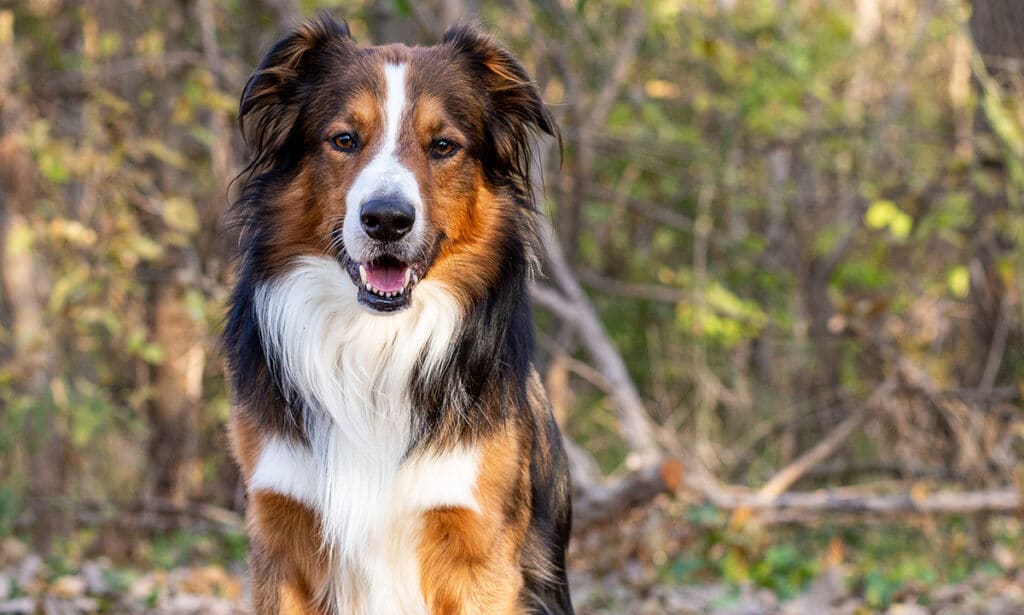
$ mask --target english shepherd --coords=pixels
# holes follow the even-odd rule
[[[298,27],[270,49],[242,93],[238,120],[253,156],[234,214],[241,228],[236,277],[223,341],[235,396],[229,433],[248,493],[247,520],[255,612],[348,615],[441,615],[572,614],[564,564],[571,516],[569,475],[560,436],[532,361],[532,322],[527,287],[537,256],[537,215],[530,184],[530,150],[535,132],[557,136],[557,126],[530,76],[507,50],[475,26],[455,25],[433,47],[357,46],[345,24],[322,15]]]

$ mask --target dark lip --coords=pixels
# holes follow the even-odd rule
[[[357,290],[357,299],[359,303],[377,312],[386,313],[396,312],[408,308],[411,304],[413,290],[425,276],[437,253],[437,243],[430,251],[428,258],[409,262],[398,258],[386,252],[383,256],[400,262],[413,271],[413,278],[401,294],[393,297],[385,297],[369,292],[361,282],[359,271],[360,263],[351,258],[343,246],[339,255],[339,259]]]

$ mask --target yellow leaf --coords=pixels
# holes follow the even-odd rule
[[[185,169],[188,165],[188,160],[186,156],[179,151],[173,149],[161,141],[154,139],[145,139],[140,144],[144,151],[161,161],[174,167],[181,169]]]
[[[22,221],[16,219],[10,225],[6,239],[6,251],[8,255],[13,256],[24,254],[31,249],[34,237],[34,234],[30,226]]]
[[[899,208],[892,200],[878,200],[871,204],[865,213],[865,222],[869,228],[878,229],[887,228],[891,235],[897,239],[903,240],[910,236],[913,225],[913,219]]]
[[[670,81],[659,79],[654,79],[647,81],[644,85],[644,91],[650,98],[657,99],[673,99],[678,98],[681,92],[680,88],[677,84]]]
[[[164,207],[162,213],[163,220],[169,227],[186,232],[195,232],[199,226],[199,222],[198,215],[194,206],[189,200],[177,197],[169,197],[164,203]]]
[[[870,205],[865,214],[865,222],[870,228],[877,229],[881,229],[887,227],[895,216],[900,212],[895,204],[889,200],[878,200]]]
[[[162,256],[163,252],[162,246],[151,239],[142,235],[135,235],[128,238],[126,245],[127,251],[142,260],[154,260]]]
[[[72,296],[76,294],[76,291],[80,291],[87,281],[88,277],[88,270],[84,267],[79,267],[58,278],[53,285],[50,291],[48,306],[51,313],[55,313],[61,310],[69,303]]]
[[[962,299],[966,298],[969,291],[970,277],[968,269],[964,266],[957,266],[951,270],[947,276],[947,284],[952,294],[956,297]]]
[[[58,218],[51,221],[49,228],[50,233],[54,238],[61,239],[73,245],[84,247],[89,247],[94,245],[97,239],[97,233],[92,229],[87,227],[78,221],[61,218]]]

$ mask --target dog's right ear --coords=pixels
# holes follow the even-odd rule
[[[247,82],[240,101],[238,120],[244,139],[254,153],[254,166],[276,161],[295,127],[301,105],[300,74],[314,53],[328,45],[354,45],[348,25],[344,20],[339,23],[326,13],[321,13],[297,28],[274,45],[267,53],[256,71]]]

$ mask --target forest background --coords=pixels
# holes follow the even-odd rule
[[[175,0],[28,0],[0,6],[0,612],[245,612],[243,493],[224,438],[229,402],[218,345],[235,237],[222,220],[248,156],[235,122],[239,92],[264,51],[292,25],[321,9],[348,20],[359,42],[432,43],[452,21],[476,15],[524,60],[563,128],[564,152],[542,146],[548,257],[534,291],[540,370],[569,443],[577,498],[572,577],[580,613],[797,612],[1023,612],[1021,498],[1024,475],[1024,5],[1014,0],[579,0],[330,0]]]

